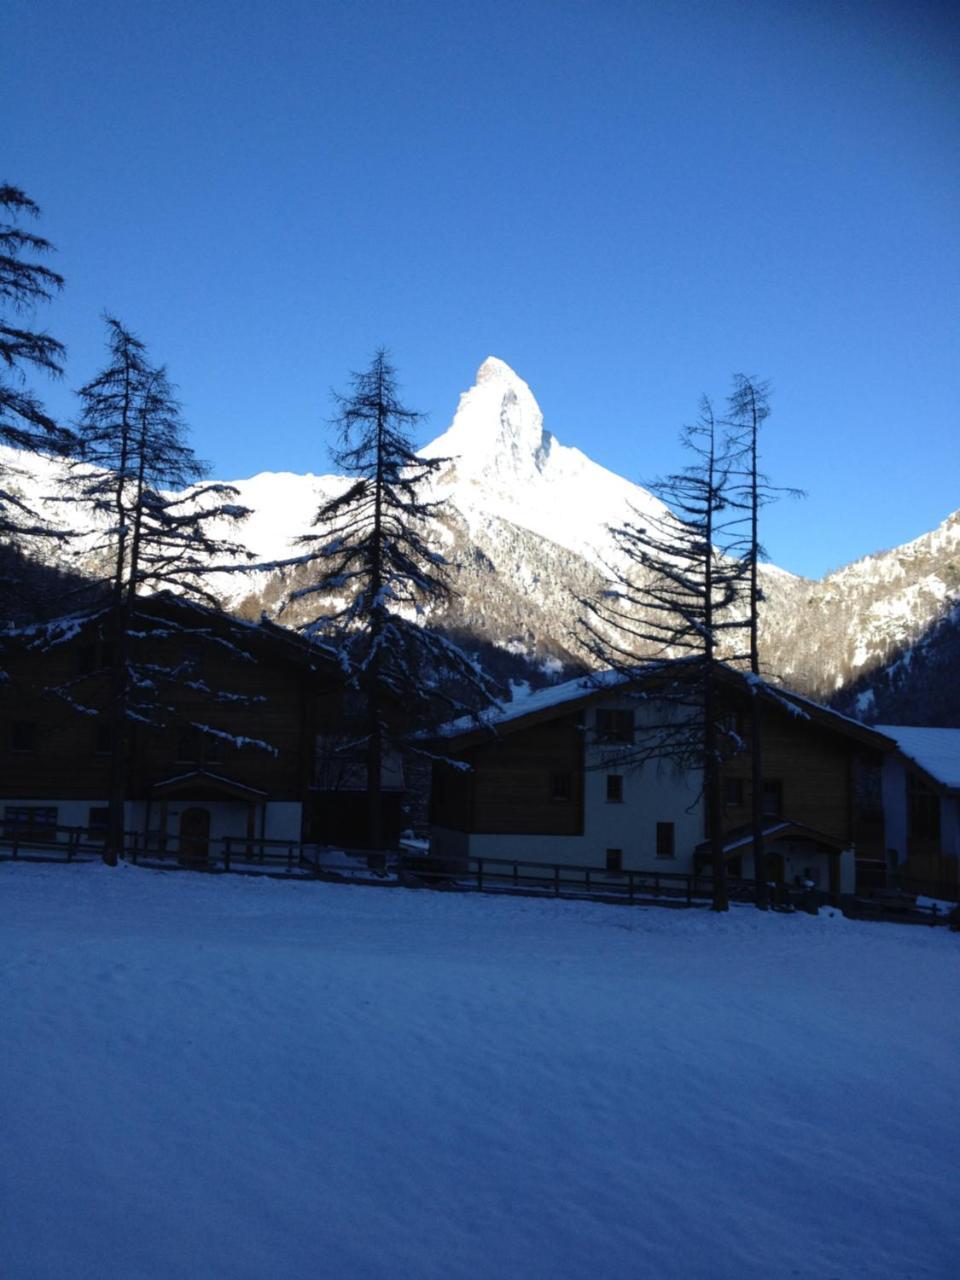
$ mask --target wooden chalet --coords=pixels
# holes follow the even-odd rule
[[[331,787],[321,774],[318,744],[347,735],[350,722],[345,676],[333,651],[268,622],[248,623],[165,593],[138,601],[137,612],[149,620],[137,642],[137,663],[177,669],[177,677],[158,690],[159,723],[132,720],[127,763],[125,829],[137,844],[180,849],[185,861],[202,861],[213,841],[310,841],[350,830],[350,816],[357,806],[355,778]],[[109,612],[91,612],[2,636],[2,666],[9,677],[0,684],[0,814],[6,839],[15,831],[42,839],[63,828],[101,829],[105,825],[111,753],[109,707],[112,648]]]
[[[486,729],[453,725],[442,748],[467,770],[439,762],[433,775],[431,850],[446,859],[484,856],[594,867],[614,873],[629,870],[692,873],[703,868],[706,827],[701,772],[654,760],[635,764],[634,742],[665,716],[653,682],[629,682],[611,672],[534,693],[489,716]],[[765,684],[757,686],[763,732],[765,839],[768,877],[781,881],[809,880],[834,893],[854,891],[855,884],[856,802],[858,770],[877,772],[892,743],[882,735],[795,694]],[[727,746],[722,778],[725,849],[730,874],[753,877],[752,841],[744,837],[751,813],[751,761],[748,736],[751,685],[740,673],[725,667],[720,672]]]

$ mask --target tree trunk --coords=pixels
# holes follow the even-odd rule
[[[715,690],[712,666],[707,666],[704,694],[704,785],[713,875],[713,910],[720,912],[728,910],[729,904],[722,824],[722,801],[715,700]]]
[[[768,910],[768,899],[763,831],[763,784],[762,739],[760,701],[755,684],[751,689],[750,723],[751,737],[751,771],[752,785],[751,818],[754,864],[755,904],[759,910]],[[750,660],[751,672],[755,679],[759,678],[760,668],[758,630],[759,626],[759,604],[758,565],[760,548],[758,530],[759,514],[758,440],[759,420],[756,399],[752,396],[750,429],[751,497],[750,589]]]
[[[750,700],[751,768],[751,820],[754,863],[755,903],[760,910],[768,910],[768,897],[764,839],[763,832],[764,822],[763,770],[762,753],[760,697],[753,687]]]
[[[103,860],[107,865],[116,866],[124,850],[125,820],[125,807],[128,760],[127,704],[127,682],[126,675],[127,659],[128,607],[122,596],[115,604],[113,612],[113,655],[110,686],[111,701],[110,716],[111,742],[107,820]]]

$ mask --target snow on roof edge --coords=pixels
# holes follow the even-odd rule
[[[888,725],[876,725],[876,729],[894,741],[902,754],[915,763],[938,782],[952,790],[960,790],[960,728]]]

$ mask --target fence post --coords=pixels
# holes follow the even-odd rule
[[[559,896],[560,888],[559,865],[555,864],[554,867],[554,886],[555,896]]]
[[[628,872],[628,890],[630,903],[634,901],[634,879],[632,870]]]
[[[483,886],[483,862],[482,858],[478,858],[477,863],[477,888],[478,892],[482,892]]]
[[[515,861],[513,864],[513,878],[514,886],[517,887],[518,885],[518,865]]]
[[[590,871],[589,867],[585,869],[585,891],[589,893],[591,885],[590,878]]]

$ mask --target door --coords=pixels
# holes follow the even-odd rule
[[[208,810],[201,808],[188,808],[181,813],[179,828],[179,861],[184,864],[207,863],[209,848],[210,814]]]

